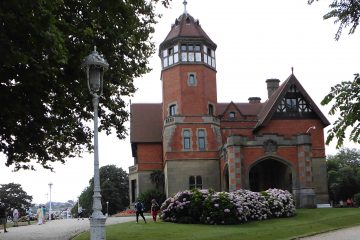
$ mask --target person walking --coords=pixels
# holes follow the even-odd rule
[[[81,206],[79,206],[78,211],[78,216],[77,216],[79,221],[80,217],[83,219],[81,220],[84,220],[83,215],[83,210]]]
[[[36,215],[37,213],[38,225],[44,224],[43,223],[43,219],[44,217],[41,205],[40,204],[37,210],[37,211]]]
[[[153,200],[152,198],[151,203],[151,214],[154,222],[156,222],[157,218],[157,216],[159,209],[159,205],[154,198]]]
[[[143,214],[144,210],[144,206],[142,202],[138,200],[135,204],[136,216],[136,222],[138,223],[139,214],[143,219],[146,224],[147,223],[145,218]]]
[[[19,215],[19,211],[15,208],[14,207],[13,214],[13,221],[14,227],[17,227],[18,225]]]
[[[0,203],[0,225],[3,225],[4,233],[9,232],[6,229],[7,218],[6,209],[4,203]]]

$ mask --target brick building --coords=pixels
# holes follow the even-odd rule
[[[162,65],[161,75],[163,103],[131,105],[131,115],[130,138],[134,163],[129,169],[130,201],[134,202],[140,193],[155,188],[149,177],[154,170],[162,170],[165,177],[165,194],[170,196],[181,190],[193,188],[211,188],[217,191],[231,191],[242,188],[254,191],[261,191],[271,188],[287,189],[295,195],[297,207],[311,207],[318,203],[327,203],[328,199],[325,156],[324,134],[323,130],[329,123],[293,73],[281,84],[278,79],[265,80],[269,98],[263,102],[257,97],[250,97],[247,103],[218,103],[216,83],[216,57],[215,53],[217,46],[204,31],[197,20],[187,13],[185,8],[184,13],[176,20],[164,41],[160,44],[159,53]]]

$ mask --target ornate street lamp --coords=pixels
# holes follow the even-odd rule
[[[103,56],[96,51],[96,47],[94,47],[94,51],[83,60],[81,67],[86,72],[88,88],[92,96],[92,101],[94,109],[94,186],[93,203],[92,210],[93,210],[90,221],[90,232],[91,240],[99,240],[106,239],[105,234],[105,224],[106,218],[101,211],[102,210],[101,199],[101,195],[99,171],[98,141],[98,110],[99,98],[102,94],[103,88],[103,73],[108,69],[109,65]]]

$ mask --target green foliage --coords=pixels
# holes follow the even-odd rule
[[[343,144],[344,140],[346,137],[346,131],[348,128],[352,129],[350,133],[349,140],[359,144],[360,142],[360,75],[355,73],[355,77],[353,81],[345,81],[332,87],[330,93],[322,100],[321,104],[326,105],[333,101],[335,101],[329,112],[330,115],[334,115],[339,111],[339,115],[337,119],[334,123],[332,128],[328,132],[328,136],[326,142],[327,144],[335,138],[337,138],[337,148],[340,148]]]
[[[159,205],[161,205],[161,204],[166,198],[165,194],[157,190],[151,190],[144,192],[139,195],[138,200],[142,202],[144,205],[145,211],[149,211],[151,207],[151,200],[154,199],[156,200]]]
[[[135,91],[133,79],[149,72],[148,59],[155,51],[154,43],[150,41],[154,26],[159,16],[155,14],[155,6],[160,2],[167,7],[170,0],[157,0],[153,1],[141,0],[118,1],[82,0],[24,0],[20,1],[2,0],[0,4],[0,80],[0,101],[2,105],[0,113],[0,151],[7,156],[6,166],[14,166],[15,171],[21,168],[34,169],[35,162],[46,168],[52,169],[51,162],[63,162],[67,159],[80,155],[83,151],[92,149],[92,132],[87,122],[92,121],[93,108],[84,73],[79,69],[82,61],[96,45],[111,66],[104,76],[104,93],[100,102],[99,116],[100,120],[99,130],[109,134],[115,130],[118,138],[123,139],[127,133],[124,124],[129,117],[123,97],[132,95]]]
[[[330,199],[336,202],[341,200],[345,200],[348,198],[352,198],[356,193],[360,192],[360,150],[354,149],[342,148],[336,155],[332,156],[328,156],[327,161],[328,182],[329,188]]]
[[[107,165],[100,168],[100,179],[102,210],[103,214],[107,212],[107,206],[106,202],[109,202],[108,207],[109,215],[114,214],[125,209],[129,206],[128,179],[128,174],[121,168],[119,168],[114,165]],[[82,206],[83,210],[85,216],[90,216],[92,212],[93,194],[94,182],[93,184],[93,177],[89,182],[89,186],[84,189],[80,196],[80,206]],[[72,210],[72,213],[76,215],[77,213],[77,203]]]
[[[333,0],[333,1],[329,6],[331,10],[331,11],[327,13],[322,17],[325,19],[335,18],[334,24],[335,23],[339,23],[339,27],[337,32],[335,36],[336,41],[340,38],[343,29],[350,26],[349,34],[353,34],[355,31],[359,23],[360,13],[360,3],[359,1],[349,0]],[[308,0],[308,3],[311,4],[316,0]]]
[[[360,207],[360,193],[356,193],[354,196],[354,204],[359,207]]]
[[[0,202],[5,204],[5,206],[8,212],[11,208],[17,208],[21,215],[24,215],[27,209],[31,207],[32,196],[28,195],[22,188],[20,184],[13,183],[10,183],[6,184],[1,184],[0,187]]]
[[[154,170],[150,175],[150,179],[153,184],[155,184],[156,190],[161,191],[163,191],[164,187],[165,179],[163,171],[159,170]]]

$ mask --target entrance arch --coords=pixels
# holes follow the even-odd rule
[[[292,193],[293,175],[291,165],[282,161],[276,159],[270,158],[266,158],[256,162],[250,168],[249,175],[249,186],[251,191],[259,192],[264,191],[270,188],[275,188],[287,190]]]

